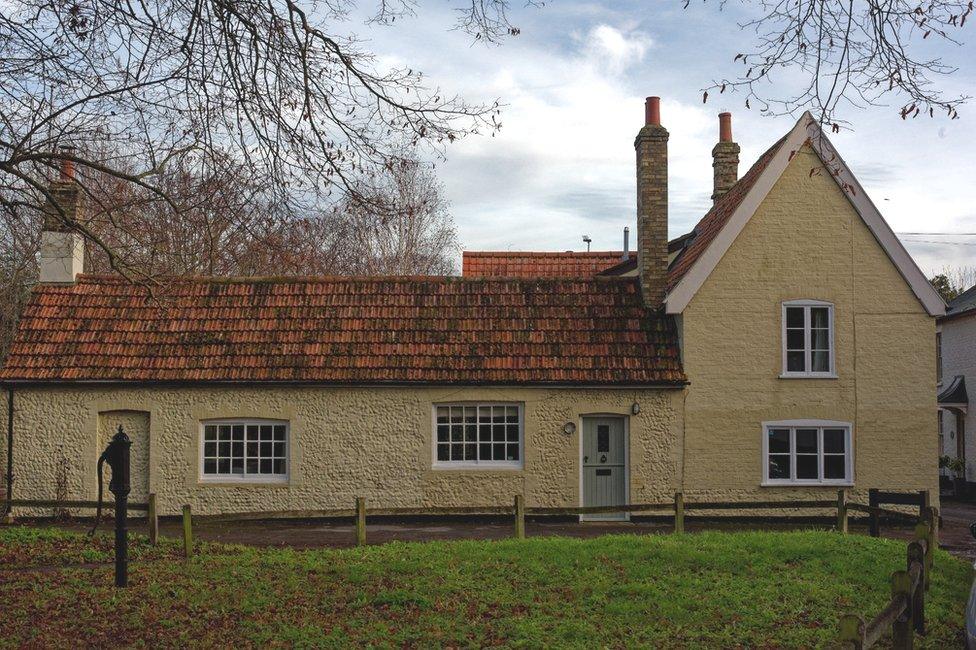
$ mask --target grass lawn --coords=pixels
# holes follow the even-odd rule
[[[112,586],[111,541],[50,529],[0,527],[0,646],[66,647],[114,644],[164,646],[204,645],[352,646],[516,646],[795,647],[830,645],[840,612],[876,613],[889,599],[889,573],[905,566],[905,542],[826,532],[754,532],[640,536],[616,535],[593,539],[537,538],[524,541],[400,543],[354,549],[297,551],[205,545],[188,565],[181,560],[179,544],[168,539],[155,549],[138,535],[131,544],[130,588],[116,591]],[[926,607],[929,635],[918,645],[933,648],[960,647],[965,605],[970,584],[970,566],[939,551]],[[94,566],[62,567],[67,563],[105,563]],[[58,568],[24,570],[54,563]]]

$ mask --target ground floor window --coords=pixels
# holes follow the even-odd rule
[[[204,480],[287,480],[287,450],[289,427],[287,422],[268,420],[222,420],[204,422],[201,449],[201,475]]]
[[[474,466],[501,466],[520,467],[522,462],[523,414],[522,406],[517,404],[441,404],[434,407],[435,422],[434,465],[443,467]]]
[[[791,420],[787,421],[763,423],[764,484],[852,484],[853,478],[851,424],[842,422],[811,420]]]

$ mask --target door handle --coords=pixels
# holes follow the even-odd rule
[[[588,462],[588,456],[584,456],[583,461],[584,463]]]

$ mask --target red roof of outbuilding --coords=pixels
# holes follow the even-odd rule
[[[390,383],[549,384],[674,384],[684,382],[673,319],[643,306],[634,278],[544,279],[480,279],[449,277],[356,277],[253,279],[180,278],[164,282],[152,296],[146,288],[117,277],[84,275],[72,286],[37,286],[23,316],[0,379],[11,381],[265,381],[364,384]]]
[[[466,277],[553,278],[557,277],[570,278],[591,277],[621,262],[623,255],[622,251],[572,252],[507,252],[485,251],[463,251],[462,274]],[[636,253],[632,252],[629,256],[636,259]]]

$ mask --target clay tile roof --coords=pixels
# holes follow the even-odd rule
[[[641,385],[682,383],[685,379],[679,359],[674,320],[642,306],[637,283],[631,278],[548,279],[484,279],[437,277],[242,279],[186,278],[169,280],[152,292],[114,276],[82,276],[71,286],[38,286],[32,294],[0,378],[9,381],[266,381],[350,384],[415,383]]]
[[[592,277],[605,270],[620,263],[623,255],[622,251],[570,252],[521,252],[463,251],[462,275],[466,277],[573,278]],[[630,256],[636,259],[636,253],[632,252]]]
[[[761,174],[769,164],[786,138],[785,135],[759,157],[752,167],[720,198],[698,223],[693,230],[694,237],[669,267],[667,290],[673,289],[726,224]]]

